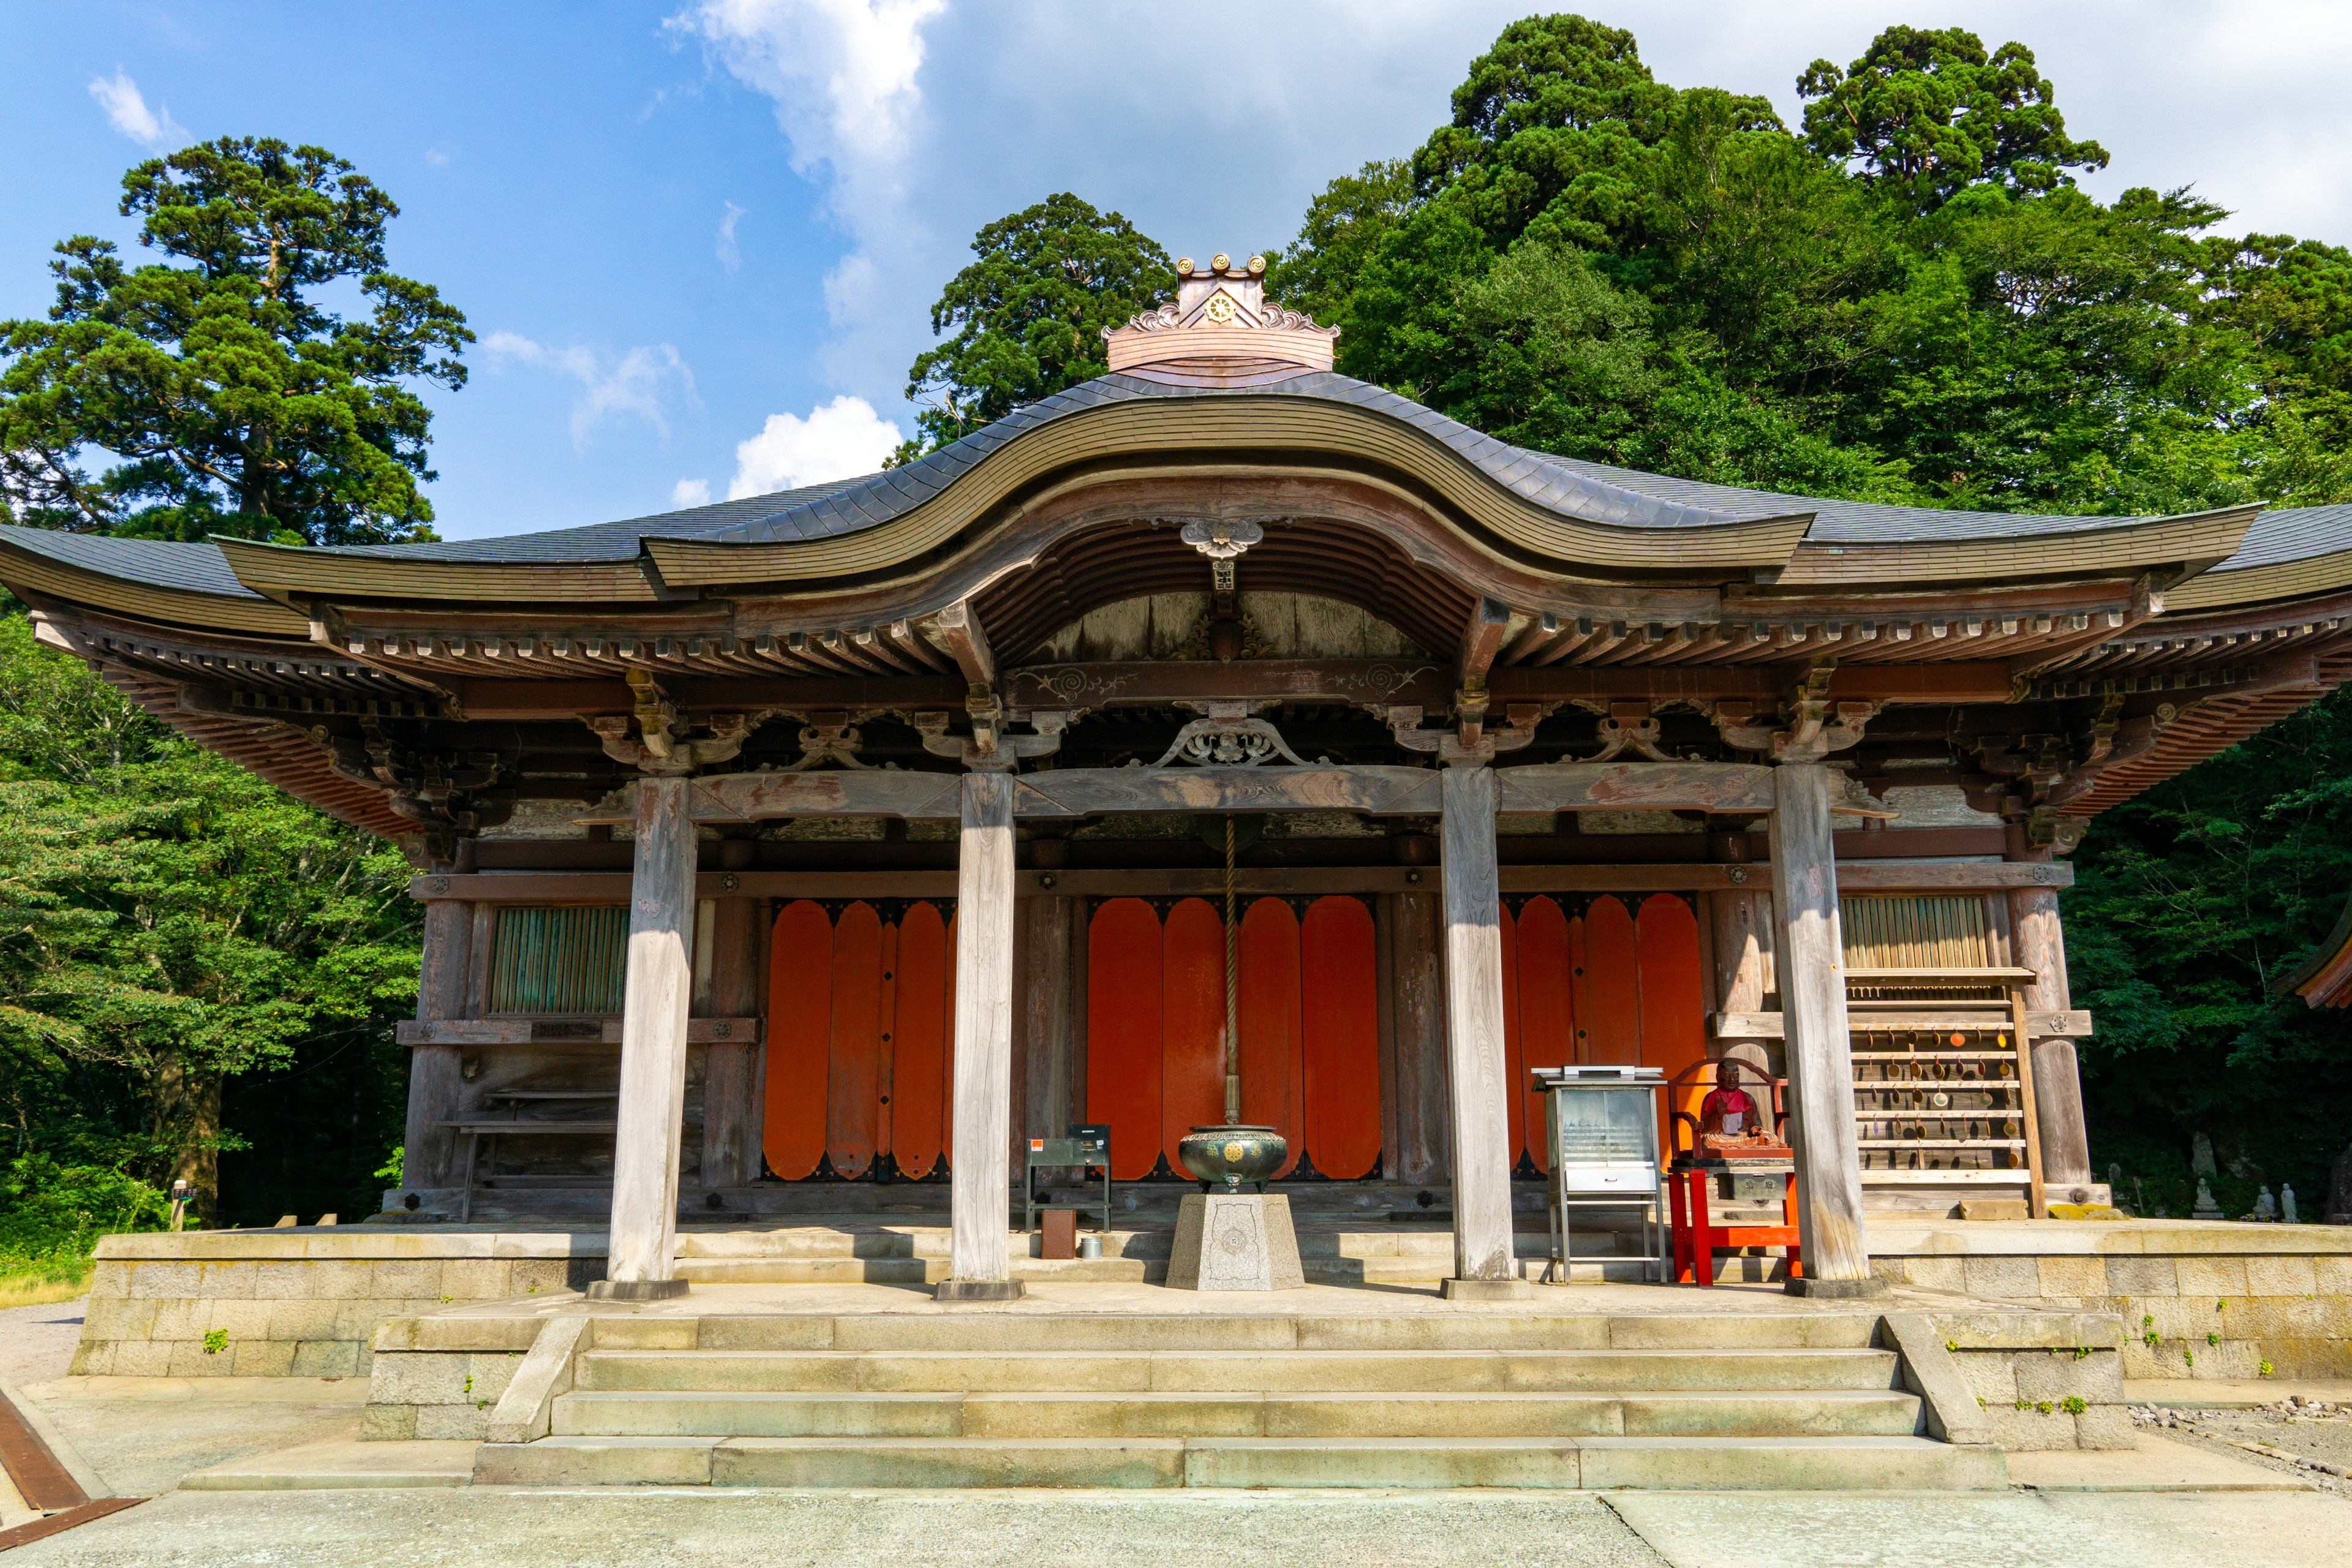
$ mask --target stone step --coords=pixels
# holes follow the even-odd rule
[[[1897,1385],[1898,1358],[1877,1350],[1733,1350],[1706,1351],[1281,1350],[1006,1352],[999,1351],[592,1351],[578,1359],[574,1387],[581,1392],[648,1391],[799,1393],[1037,1392],[1144,1393],[1478,1393],[1482,1392],[1890,1389]]]
[[[1523,1437],[1627,1436],[1913,1436],[1919,1431],[1919,1401],[1911,1394],[1883,1390],[1818,1390],[1774,1393],[1687,1391],[1518,1394],[772,1394],[732,1392],[588,1392],[560,1396],[553,1406],[553,1431],[560,1436],[1129,1437]]]
[[[1998,1448],[1954,1447],[1909,1436],[1738,1437],[1165,1438],[553,1436],[526,1445],[485,1444],[476,1454],[476,1485],[705,1484],[801,1488],[1494,1487],[1567,1489],[1990,1489],[2007,1486],[2006,1462]]]
[[[1866,1350],[1876,1335],[1876,1312],[1666,1312],[1607,1314],[1547,1310],[1540,1300],[1533,1309],[1486,1311],[1432,1310],[1369,1314],[904,1311],[861,1313],[714,1313],[698,1317],[599,1320],[596,1345],[604,1351],[984,1351],[992,1352],[1311,1351],[1646,1350]]]
[[[943,1226],[897,1225],[885,1226],[856,1222],[836,1226],[796,1226],[766,1229],[680,1230],[677,1255],[682,1262],[771,1260],[945,1259],[950,1252],[950,1232]],[[1437,1273],[1451,1272],[1454,1236],[1445,1227],[1325,1228],[1301,1225],[1296,1229],[1302,1259],[1425,1259],[1444,1264]],[[1097,1235],[1106,1258],[1167,1259],[1172,1242],[1171,1227],[1118,1228]],[[1538,1263],[1549,1256],[1549,1237],[1544,1230],[1522,1230],[1514,1236],[1514,1254]],[[1013,1230],[1007,1237],[1013,1259],[1034,1256],[1043,1244],[1037,1235]],[[1578,1234],[1579,1253],[1605,1250],[1609,1237]],[[1636,1247],[1633,1237],[1618,1237],[1630,1258]]]

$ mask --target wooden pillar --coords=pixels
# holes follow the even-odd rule
[[[2032,1070],[2044,1187],[2063,1189],[2087,1185],[2093,1179],[2075,1041],[2064,1037],[2031,1042]],[[2069,1010],[2071,1003],[2058,895],[2053,889],[2014,889],[2008,895],[2012,952],[2017,965],[2036,971],[2037,977],[2025,996],[2029,1010]],[[2055,1194],[2063,1202],[2072,1199],[2071,1191]]]
[[[1789,1281],[1790,1293],[1837,1296],[1871,1294],[1884,1283],[1871,1279],[1863,1215],[1860,1163],[1830,812],[1839,780],[1824,763],[1784,763],[1775,770],[1777,802],[1769,825],[1773,902],[1790,1094],[1790,1134],[1795,1155],[1804,1279]]]
[[[652,1300],[684,1294],[687,1284],[675,1272],[675,1232],[691,987],[697,838],[688,808],[689,781],[680,776],[640,780],[636,808],[607,1279],[591,1287],[591,1295],[621,1300]]]
[[[1444,995],[1439,899],[1432,893],[1393,894],[1391,958],[1396,1131],[1391,1172],[1395,1179],[1418,1184],[1437,1181],[1449,1165]]]
[[[1516,1278],[1512,1249],[1508,1098],[1514,1087],[1507,1081],[1496,826],[1497,790],[1493,769],[1481,765],[1448,765],[1441,775],[1442,872],[1445,936],[1445,1006],[1456,1269],[1446,1284],[1447,1295],[1518,1293],[1528,1289]]]
[[[456,1136],[444,1124],[460,1115],[463,1091],[459,1049],[455,1046],[421,1045],[411,1048],[407,1116],[404,1147],[403,1184],[411,1190],[446,1186],[456,1182]],[[474,911],[471,904],[447,900],[428,901],[425,910],[417,1018],[430,1022],[465,1017]]]
[[[942,1300],[1003,1300],[1023,1295],[1023,1286],[1009,1277],[1008,1218],[1012,1108],[1013,952],[1015,909],[1013,825],[1015,780],[1008,771],[972,771],[961,780],[956,967],[951,1196],[950,1277],[936,1292]]]
[[[755,1038],[709,1042],[705,1048],[701,1183],[710,1188],[747,1185],[757,1175],[757,1131],[761,1114],[756,1097],[759,1049]],[[750,1020],[762,1014],[759,993],[761,900],[730,896],[714,900],[708,1007],[712,1017]],[[720,844],[722,868],[732,869],[730,851],[751,848],[748,841],[731,840]]]
[[[1707,906],[1707,933],[1711,939],[1711,973],[1716,1008],[1722,1016],[1767,1012],[1767,996],[1774,990],[1773,965],[1774,948],[1769,898],[1761,891],[1766,869],[1756,866],[1745,873],[1751,880],[1747,888],[1704,894]],[[1773,1071],[1773,1053],[1767,1040],[1713,1030],[1708,1051],[1713,1058],[1735,1059],[1756,1073],[1769,1076]],[[1751,860],[1751,833],[1738,830],[1710,833],[1710,860],[1745,866]]]

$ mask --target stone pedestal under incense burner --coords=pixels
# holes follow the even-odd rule
[[[1303,1288],[1305,1280],[1286,1194],[1213,1193],[1186,1194],[1181,1200],[1166,1281],[1170,1288],[1207,1290],[1270,1290]]]

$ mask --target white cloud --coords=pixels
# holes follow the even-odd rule
[[[439,168],[448,166],[451,161],[448,153],[437,148],[428,148],[424,154],[425,160],[429,166]]]
[[[837,336],[824,355],[824,369],[835,378],[887,396],[899,371],[905,331],[871,313],[876,301],[893,306],[934,282],[928,234],[904,188],[908,156],[927,129],[920,77],[926,58],[925,28],[948,12],[947,0],[697,0],[666,23],[674,35],[696,39],[730,74],[773,100],[778,122],[791,143],[793,167],[813,178],[822,167],[830,178],[827,205],[852,244],[825,279],[824,291]]]
[[[113,78],[94,78],[88,86],[90,96],[101,105],[112,128],[128,138],[152,149],[191,140],[188,132],[173,121],[165,107],[150,108],[134,80],[119,67]]]
[[[724,214],[717,234],[716,257],[730,273],[740,269],[741,258],[736,237],[738,225],[749,210],[729,201],[724,204]]]
[[[709,505],[710,500],[709,481],[700,479],[680,479],[673,487],[671,500],[673,508],[680,510]]]
[[[634,347],[614,359],[589,348],[544,345],[509,331],[491,332],[481,344],[495,369],[507,362],[551,370],[577,381],[583,389],[572,407],[571,425],[575,446],[584,445],[588,433],[610,416],[628,415],[642,418],[667,438],[669,428],[665,406],[674,386],[690,404],[698,401],[691,370],[670,343]]]
[[[875,472],[903,439],[898,426],[880,417],[864,398],[842,395],[811,411],[805,418],[788,414],[771,414],[760,433],[737,446],[738,469],[729,488],[729,499],[735,500]]]

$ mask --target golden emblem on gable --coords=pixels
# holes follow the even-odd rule
[[[1236,317],[1237,308],[1233,297],[1222,289],[1211,295],[1203,307],[1203,314],[1207,320],[1220,326],[1230,325]]]

